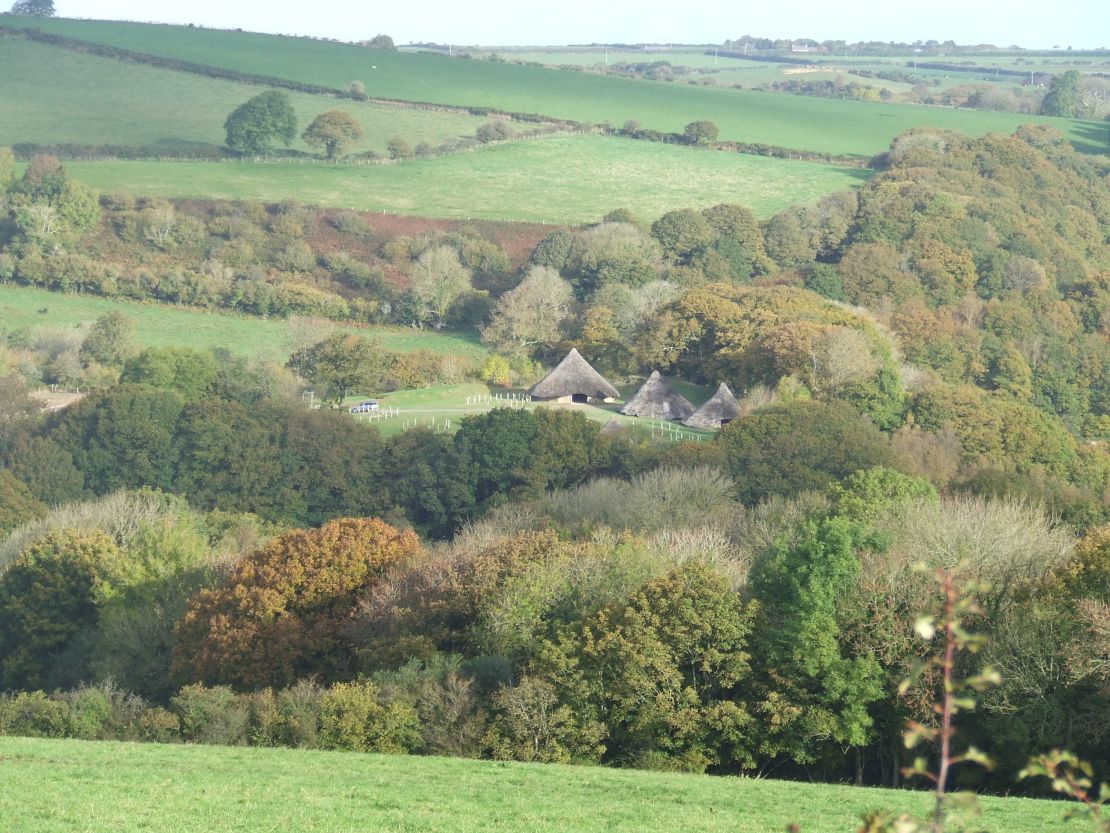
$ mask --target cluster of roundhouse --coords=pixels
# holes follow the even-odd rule
[[[714,395],[699,408],[695,408],[686,398],[672,389],[658,371],[654,371],[620,411],[623,415],[680,422],[687,427],[707,429],[719,428],[740,416],[740,404],[726,384],[721,383]],[[621,397],[616,388],[591,366],[576,349],[572,349],[556,367],[528,391],[528,396],[535,401],[571,403],[615,402]]]

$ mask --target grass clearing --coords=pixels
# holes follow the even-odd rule
[[[0,100],[0,146],[18,143],[105,145],[155,145],[168,149],[195,146],[217,149],[225,141],[224,120],[232,110],[265,88],[109,59],[9,37],[0,37],[0,76],[5,82]],[[289,97],[297,116],[299,130],[293,149],[315,153],[300,140],[299,132],[321,113],[336,108],[350,113],[366,133],[352,151],[372,150],[384,155],[389,138],[400,134],[413,146],[422,141],[437,146],[447,140],[472,135],[487,119],[462,113],[366,103],[291,92]]]
[[[135,341],[142,347],[190,347],[198,349],[224,348],[243,357],[284,363],[294,350],[293,324],[281,318],[264,319],[219,312],[61,293],[0,284],[0,324],[5,330],[77,327],[112,311],[118,311],[135,321]],[[461,335],[399,328],[345,326],[340,328],[378,338],[383,348],[398,352],[426,350],[481,362],[489,352],[476,339]],[[337,326],[334,322],[322,322],[322,329]]]
[[[355,414],[352,418],[375,426],[383,436],[390,437],[410,428],[422,427],[443,433],[452,433],[459,428],[459,421],[468,416],[478,415],[499,407],[510,407],[531,410],[542,407],[576,411],[595,421],[605,424],[614,420],[639,436],[666,441],[705,440],[716,432],[687,428],[677,423],[628,417],[618,413],[623,403],[601,404],[547,403],[527,401],[525,390],[505,390],[478,383],[457,384],[399,391],[376,397],[365,395],[351,395],[342,403],[345,408],[369,398],[378,398],[381,410],[376,414]],[[698,406],[710,397],[711,391],[681,380],[668,379],[669,383]],[[617,386],[626,402],[638,389],[639,383]]]
[[[857,829],[862,813],[883,807],[921,813],[931,805],[927,793],[775,781],[578,767],[280,749],[215,747],[48,740],[0,737],[0,818],[8,820],[4,828],[21,833],[68,833],[79,830],[121,833],[216,833],[383,831],[398,833],[576,833],[770,833],[796,821],[806,833],[848,833]],[[1066,828],[1062,820],[1067,804],[1018,798],[984,798],[981,828],[992,833],[1039,833]]]
[[[763,219],[789,206],[815,201],[823,195],[863,184],[871,174],[868,170],[695,149],[594,135],[525,140],[430,160],[413,160],[397,164],[357,166],[271,162],[108,161],[66,163],[72,175],[104,192],[126,192],[138,195],[275,202],[288,198],[331,207],[457,219],[499,219],[576,224],[596,221],[613,208],[626,206],[647,220],[673,209],[734,202],[746,205]]]
[[[312,39],[164,25],[12,17],[3,21],[10,26],[35,26],[49,32],[153,54],[343,89],[351,80],[363,80],[371,96],[469,106],[485,106],[597,123],[607,120],[618,126],[630,118],[656,130],[679,131],[690,121],[708,118],[718,125],[722,139],[764,143],[830,153],[870,156],[887,148],[892,138],[908,129],[924,125],[962,130],[973,135],[995,132],[1012,133],[1018,125],[1032,121],[1051,123],[1063,131],[1082,149],[1106,152],[1105,130],[1094,131],[1098,123],[949,108],[842,101],[655,82],[480,60],[453,59],[436,54],[374,51],[357,46]]]

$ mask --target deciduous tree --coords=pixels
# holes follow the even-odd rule
[[[357,600],[391,567],[415,556],[421,547],[412,531],[402,532],[377,519],[339,519],[314,530],[298,530],[286,533],[242,560],[223,585],[194,595],[176,629],[175,670],[180,679],[248,688],[288,685],[300,677],[316,675],[325,680],[343,680],[353,675],[351,650],[345,628],[356,610]]]
[[[719,132],[717,127],[712,121],[702,120],[689,123],[684,127],[683,134],[688,142],[692,144],[703,144],[715,141],[718,137]]]
[[[318,115],[302,134],[302,139],[311,147],[324,147],[327,159],[333,159],[344,153],[349,146],[363,137],[364,132],[360,124],[348,113],[344,111],[335,110]]]
[[[102,532],[58,532],[28,546],[0,579],[0,685],[4,688],[41,688],[73,680],[59,666],[75,638],[95,627],[98,618],[99,586],[110,564],[120,557],[117,546]],[[78,667],[84,659],[80,651],[69,660]]]
[[[81,358],[86,361],[94,361],[106,366],[121,366],[131,353],[134,334],[134,321],[121,313],[113,311],[105,314],[96,320],[82,343],[80,350]]]
[[[296,137],[296,116],[287,94],[276,89],[257,95],[235,109],[225,121],[226,141],[228,147],[241,153],[260,154],[267,152],[275,140],[281,140],[287,147]]]
[[[451,246],[441,245],[429,249],[420,255],[412,269],[412,294],[419,304],[423,319],[432,319],[436,328],[443,328],[448,312],[461,295],[471,289],[470,272],[461,264],[457,251]]]
[[[501,296],[495,308],[491,322],[483,331],[482,340],[505,352],[519,352],[530,354],[538,347],[544,347],[556,343],[562,336],[562,325],[569,313],[573,299],[573,291],[569,283],[561,278],[556,270],[549,267],[532,266],[518,286]]]
[[[319,388],[323,398],[341,403],[353,389],[369,390],[380,377],[381,367],[381,358],[378,346],[367,339],[350,333],[339,332],[316,344],[297,352],[289,359],[287,366],[311,384]]]
[[[55,6],[53,0],[17,0],[11,8],[11,14],[23,16],[44,17],[52,17],[55,13]]]

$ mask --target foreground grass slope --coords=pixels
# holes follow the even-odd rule
[[[84,54],[11,37],[0,37],[0,76],[5,82],[0,100],[0,146],[18,143],[102,145],[157,145],[167,149],[197,145],[215,149],[225,142],[224,121],[232,110],[261,91],[259,87]],[[373,150],[384,155],[389,138],[399,134],[413,145],[424,141],[435,146],[449,139],[472,135],[486,119],[462,113],[373,104],[291,92],[289,96],[302,129],[323,111],[339,108],[351,114],[361,125],[366,136],[353,147],[353,151]],[[311,151],[298,137],[291,146],[296,150]]]
[[[0,326],[5,330],[27,329],[33,332],[50,327],[64,329],[95,321],[100,316],[116,310],[135,322],[135,341],[142,347],[189,347],[202,350],[221,347],[246,358],[285,362],[294,349],[293,324],[283,319],[265,319],[155,304],[145,304],[79,295],[69,295],[37,289],[0,285]],[[475,338],[429,331],[379,327],[357,328],[346,326],[350,330],[376,337],[384,349],[399,352],[426,350],[480,361],[488,352]]]
[[[276,749],[141,745],[117,743],[0,738],[0,817],[8,829],[22,833],[60,833],[74,830],[165,833],[217,833],[383,831],[422,833],[611,833],[773,833],[795,820],[806,833],[848,833],[858,827],[860,814],[881,807],[922,813],[930,802],[927,794],[839,786],[576,767]],[[1065,829],[1062,803],[1015,798],[985,798],[981,828],[992,833],[1042,833]]]
[[[608,120],[617,126],[632,118],[656,130],[679,131],[690,121],[709,118],[719,126],[722,139],[764,143],[830,153],[869,156],[886,149],[893,137],[910,128],[923,125],[959,129],[974,135],[990,132],[1011,133],[1021,123],[1046,120],[1067,133],[1083,149],[1106,150],[1106,132],[1095,123],[977,111],[851,102],[660,83],[485,61],[457,60],[434,54],[372,51],[359,47],[310,39],[163,25],[3,17],[0,23],[9,26],[33,26],[65,36],[241,71],[342,88],[353,80],[363,80],[371,96],[469,106],[485,106],[597,123]]]
[[[647,220],[673,209],[736,202],[747,206],[763,219],[791,205],[815,201],[823,195],[861,184],[871,175],[868,170],[687,148],[593,135],[525,140],[429,160],[412,160],[397,164],[351,167],[282,162],[267,163],[158,161],[74,162],[65,165],[76,178],[104,192],[128,192],[136,195],[248,200],[270,202],[286,199],[340,208],[447,218],[503,219],[561,223],[597,222],[611,209],[625,206]]]

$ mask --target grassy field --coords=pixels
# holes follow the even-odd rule
[[[362,167],[281,163],[156,161],[152,162],[67,162],[72,175],[104,192],[128,192],[139,195],[278,201],[286,198],[333,207],[447,218],[503,219],[561,223],[595,222],[613,208],[626,206],[647,220],[674,209],[737,201],[765,218],[793,204],[811,202],[826,194],[862,184],[871,174],[865,170],[688,148],[592,135],[520,141],[434,159]]]
[[[722,56],[715,59],[711,49],[707,55],[705,49],[687,50],[683,49],[665,50],[604,49],[596,48],[587,50],[553,48],[549,49],[520,49],[485,47],[490,52],[495,53],[508,60],[523,62],[534,62],[554,66],[592,66],[606,63],[606,57],[609,64],[626,63],[645,63],[664,61],[672,65],[694,68],[706,68],[744,65],[748,61]]]
[[[0,818],[11,833],[220,833],[389,831],[393,833],[758,833],[775,833],[796,821],[806,833],[848,833],[857,829],[861,813],[884,807],[921,813],[929,807],[928,794],[763,780],[614,770],[610,769],[278,749],[143,745],[117,743],[0,738]],[[1061,821],[1066,804],[1017,798],[984,798],[980,829],[994,833],[1043,833],[1071,828]]]
[[[0,325],[7,330],[28,329],[33,331],[43,327],[70,328],[93,321],[109,311],[118,311],[135,321],[135,340],[142,347],[169,346],[203,349],[223,347],[238,355],[278,362],[285,362],[294,349],[294,326],[284,319],[265,319],[162,305],[137,303],[78,295],[72,295],[0,284]],[[385,349],[401,352],[423,349],[445,354],[458,355],[480,362],[488,352],[477,340],[458,335],[404,329],[373,327],[344,328],[376,337]],[[326,321],[322,327],[335,326]]]
[[[459,419],[486,412],[496,407],[522,407],[530,410],[539,407],[548,407],[579,412],[591,419],[604,424],[614,420],[640,435],[666,441],[690,439],[701,440],[712,436],[714,432],[687,428],[675,423],[626,417],[618,413],[622,403],[592,405],[527,402],[524,390],[505,391],[478,383],[469,383],[399,391],[378,398],[381,410],[376,414],[358,414],[351,417],[377,427],[383,436],[391,436],[413,427],[424,427],[441,432],[452,433],[459,428]],[[678,380],[668,379],[670,383],[693,403],[701,405],[713,392]],[[617,386],[625,400],[635,392],[639,384]],[[347,407],[370,397],[352,394],[343,404]]]
[[[991,112],[838,101],[653,82],[479,60],[457,60],[429,53],[382,52],[319,40],[175,26],[45,19],[5,18],[6,25],[32,25],[64,35],[170,57],[341,88],[353,80],[363,80],[371,96],[462,105],[480,105],[591,122],[609,121],[618,125],[633,118],[656,130],[679,131],[690,121],[709,118],[720,127],[721,138],[771,144],[838,154],[872,155],[885,149],[894,136],[914,126],[929,125],[963,130],[968,133],[1011,132],[1023,122],[1046,120],[1067,132],[1080,148],[1106,150],[1105,131],[1095,131],[1090,123]]]
[[[83,54],[10,37],[0,39],[0,77],[5,80],[0,99],[0,146],[21,142],[99,145],[104,144],[219,147],[224,141],[223,121],[234,108],[260,92],[262,88]],[[401,134],[413,145],[425,141],[435,146],[453,137],[471,136],[486,119],[461,113],[372,104],[305,94],[289,93],[301,129],[322,112],[338,108],[351,114],[361,125],[366,135],[352,150],[374,150],[384,155],[389,138]],[[292,148],[311,151],[298,137]]]

